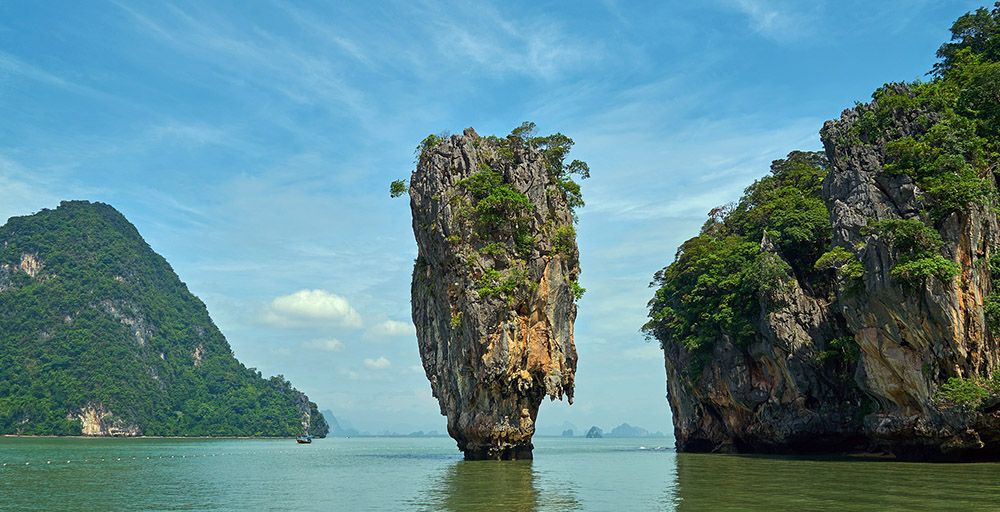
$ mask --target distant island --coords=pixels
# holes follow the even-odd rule
[[[31,435],[158,436],[325,436],[329,429],[317,406],[281,376],[267,378],[236,360],[228,343],[209,316],[204,304],[187,289],[167,262],[147,245],[134,226],[109,204],[69,201],[29,216],[11,218],[0,230],[0,434]]]
[[[584,437],[589,438],[642,438],[651,437],[656,438],[665,437],[664,433],[659,431],[651,432],[644,428],[631,425],[627,423],[623,423],[608,431],[606,431],[597,426],[593,426],[588,429]]]

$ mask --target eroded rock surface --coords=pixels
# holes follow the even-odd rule
[[[985,198],[950,211],[934,210],[933,197],[917,180],[893,167],[892,142],[920,137],[942,119],[933,110],[879,106],[879,98],[904,104],[916,94],[905,85],[891,85],[872,102],[844,111],[839,119],[827,122],[821,132],[828,164],[821,194],[829,214],[829,246],[843,251],[843,266],[856,265],[847,279],[841,274],[790,272],[787,283],[761,296],[750,341],[737,342],[723,331],[699,350],[672,336],[677,330],[662,323],[655,325],[664,348],[669,401],[674,420],[677,448],[683,451],[758,452],[847,452],[857,450],[880,451],[911,459],[962,460],[1000,457],[1000,398],[995,384],[1000,366],[1000,347],[990,327],[988,309],[993,292],[1000,232],[995,205],[996,178],[990,172],[979,172]],[[931,245],[915,257],[891,231],[892,225],[914,230]],[[938,270],[908,277],[899,266],[915,260]],[[764,233],[760,251],[784,257]],[[965,386],[960,393],[941,393],[948,384]]]
[[[580,270],[571,209],[553,169],[538,148],[518,138],[481,137],[469,128],[462,135],[427,139],[410,183],[409,193],[418,252],[412,279],[412,310],[423,366],[443,415],[447,415],[449,432],[468,459],[530,459],[538,407],[544,397],[572,399],[577,356],[573,339],[573,325],[577,310],[573,296]]]
[[[68,415],[67,419],[74,419],[80,421],[81,427],[81,434],[85,436],[99,436],[132,437],[141,435],[141,429],[136,425],[114,415],[104,404],[88,404],[82,408]]]

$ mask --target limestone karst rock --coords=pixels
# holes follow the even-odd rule
[[[587,169],[582,162],[562,163],[572,141],[560,135],[544,138],[532,138],[528,124],[506,138],[480,136],[470,128],[461,135],[442,137],[430,136],[422,145],[418,164],[410,179],[409,195],[418,254],[412,277],[412,310],[423,366],[443,415],[448,417],[448,431],[468,459],[530,459],[538,407],[545,396],[572,401],[577,356],[573,339],[573,325],[577,310],[575,299],[582,291],[577,282],[580,271],[575,237],[573,206],[580,205],[578,188],[568,173]]]
[[[983,153],[1000,138],[978,112],[956,111],[938,93],[940,83],[921,86],[893,84],[878,90],[872,103],[858,105],[822,127],[825,154],[807,189],[825,203],[822,233],[782,247],[773,241],[801,227],[802,215],[786,217],[776,202],[766,204],[753,194],[773,186],[771,182],[754,185],[736,208],[707,223],[700,236],[686,243],[674,264],[660,273],[647,331],[661,340],[665,352],[669,398],[678,450],[735,452],[884,451],[906,459],[961,460],[1000,458],[1000,296],[995,289],[1000,270],[996,156]],[[693,277],[716,298],[726,284],[694,257],[696,247],[713,247],[712,258],[726,259],[724,240],[747,239],[746,218],[765,223],[752,266],[766,256],[780,263],[776,274],[766,282],[723,272],[753,290],[748,297],[754,308],[734,312],[691,336],[684,324],[697,304],[680,298]],[[825,254],[791,264],[795,252],[814,242],[828,249]],[[776,172],[768,180],[793,179]],[[823,178],[821,192],[815,188],[816,176]]]
[[[795,152],[772,166],[772,173],[748,187],[739,203],[714,210],[698,236],[683,244],[672,264],[656,274],[646,333],[659,340],[665,352],[669,400],[674,417],[677,448],[682,451],[781,452],[874,450],[909,459],[940,460],[1000,459],[1000,186],[1000,5],[966,14],[953,24],[951,41],[941,46],[930,81],[887,85],[876,90],[870,103],[858,104],[824,125],[820,133],[826,154]]]

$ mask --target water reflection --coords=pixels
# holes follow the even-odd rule
[[[952,509],[960,504],[963,510],[996,510],[996,496],[1000,495],[1000,486],[995,477],[1000,468],[999,464],[920,464],[868,459],[765,457],[698,454],[678,454],[678,511],[813,510],[864,511],[873,510],[939,510]]]
[[[462,460],[448,465],[428,482],[417,505],[430,510],[455,511],[479,511],[496,510],[532,512],[537,511],[559,511],[578,510],[581,506],[574,496],[572,490],[560,485],[558,481],[550,481],[533,468],[532,461],[466,461]]]

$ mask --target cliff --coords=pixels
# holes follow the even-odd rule
[[[418,253],[412,280],[412,310],[423,366],[443,415],[448,417],[448,431],[468,459],[530,459],[538,407],[544,397],[572,399],[577,358],[573,338],[573,323],[576,316],[575,298],[583,293],[577,282],[580,271],[575,237],[573,208],[582,205],[578,187],[569,174],[587,174],[586,165],[578,161],[563,163],[573,141],[563,136],[535,137],[528,122],[506,138],[482,137],[467,128],[462,136],[430,136],[421,144],[418,164],[410,179],[409,194]]]
[[[871,102],[848,110],[821,129],[825,152],[806,159],[798,152],[772,166],[772,174],[751,186],[738,204],[715,211],[699,236],[684,243],[674,263],[657,274],[646,332],[664,347],[670,404],[679,451],[780,452],[878,450],[904,458],[961,460],[1000,457],[1000,354],[995,336],[1000,325],[1000,300],[993,283],[1000,273],[997,178],[1000,142],[1000,33],[1000,3],[995,10],[970,13],[954,24],[954,40],[941,48],[933,80],[925,83],[891,84],[876,91]]]
[[[326,434],[326,425],[315,404],[281,377],[266,378],[237,362],[225,338],[213,324],[203,303],[190,293],[165,260],[150,249],[134,227],[118,212],[106,204],[72,201],[30,216],[12,218],[0,230],[0,434],[127,436],[150,435],[294,436],[306,430],[319,437]]]

